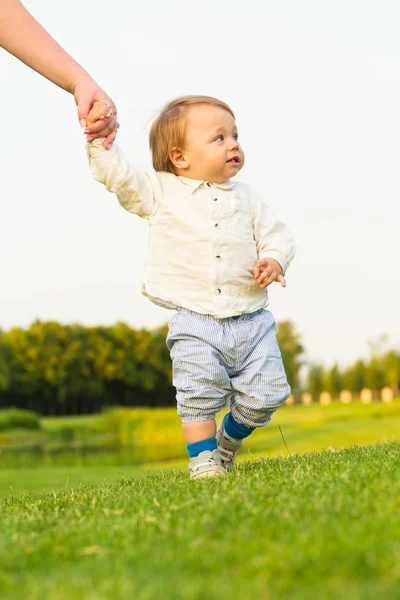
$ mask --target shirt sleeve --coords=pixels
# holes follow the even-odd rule
[[[128,162],[117,145],[113,143],[110,150],[105,150],[102,144],[104,139],[97,139],[86,145],[90,170],[95,180],[103,184],[108,191],[115,193],[121,206],[129,212],[136,214],[141,218],[150,218],[156,211],[157,184],[155,175],[153,178],[146,172]]]
[[[253,225],[258,257],[259,259],[264,258],[273,258],[281,265],[284,275],[293,258],[296,250],[296,246],[294,238],[292,234],[285,224],[281,222],[257,194],[253,194]]]

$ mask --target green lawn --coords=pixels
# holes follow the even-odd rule
[[[28,494],[50,493],[54,491],[69,490],[75,490],[82,486],[90,486],[114,482],[123,477],[136,478],[147,474],[149,470],[147,467],[123,466],[112,467],[108,466],[87,466],[83,467],[75,466],[55,467],[25,468],[17,469],[0,469],[0,497],[17,496]]]
[[[377,600],[399,600],[400,593],[400,442],[288,457],[268,458],[242,463],[235,472],[222,479],[190,482],[185,471],[164,471],[139,478],[127,478],[36,497],[8,498],[0,502],[0,599],[6,600],[214,600],[233,597],[272,600]]]
[[[140,410],[145,415],[141,422],[143,443],[149,448],[156,448],[160,462],[133,467],[135,453],[123,455],[118,453],[75,455],[67,453],[61,457],[65,464],[51,464],[55,459],[49,456],[37,461],[29,451],[22,456],[16,453],[12,463],[0,452],[0,497],[19,496],[24,492],[34,494],[76,489],[81,485],[95,485],[104,482],[115,482],[119,477],[137,478],[148,472],[173,466],[185,469],[187,463],[186,452],[178,417],[173,409],[161,410]],[[290,453],[299,454],[331,448],[337,449],[351,446],[378,443],[388,441],[400,441],[400,399],[390,404],[375,403],[368,406],[355,402],[349,405],[334,403],[329,406],[286,406],[277,412],[268,426],[257,431],[244,442],[244,449],[239,456],[241,461],[262,457],[289,456],[278,426],[280,426]],[[43,419],[43,431],[56,430],[65,427],[81,429],[84,424],[90,425],[100,417],[96,416]],[[168,463],[161,461],[166,448],[176,451],[175,459]],[[27,443],[35,432],[19,431],[14,434]],[[164,436],[158,448],[156,435]],[[167,442],[168,446],[163,446],[163,440]],[[15,463],[20,468],[12,468]],[[123,458],[126,464],[121,464]],[[164,428],[164,414],[166,424]]]

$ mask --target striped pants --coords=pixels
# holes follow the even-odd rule
[[[274,318],[269,311],[261,309],[256,312],[223,319],[219,319],[180,308],[170,321],[167,343],[171,355],[173,367],[173,383],[177,391],[178,414],[184,423],[213,419],[218,411],[230,400],[230,408],[235,421],[250,428],[261,427],[269,422],[274,411],[278,409],[290,395],[290,388],[287,382],[281,355],[276,338],[276,328]]]

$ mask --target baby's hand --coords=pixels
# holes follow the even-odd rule
[[[95,101],[86,119],[86,127],[85,132],[87,141],[90,142],[97,138],[102,137],[107,138],[107,142],[106,149],[108,149],[115,137],[119,125],[117,121],[116,112],[114,114],[110,105],[104,100],[99,99]],[[107,119],[109,122],[104,128],[104,123],[107,123]]]
[[[103,100],[96,100],[93,105],[90,111],[86,120],[86,127],[88,128],[98,121],[103,120],[108,118],[112,116],[112,111],[109,104]]]
[[[280,282],[282,287],[286,287],[286,281],[283,275],[283,271],[281,265],[275,260],[271,258],[263,258],[258,261],[253,271],[254,276],[259,284],[261,289],[265,288],[275,281]]]

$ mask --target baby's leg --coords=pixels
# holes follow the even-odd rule
[[[253,314],[244,315],[237,324],[235,340],[237,355],[237,369],[231,380],[234,393],[231,398],[231,410],[220,425],[217,432],[217,441],[221,459],[227,471],[233,469],[236,456],[242,445],[242,440],[250,435],[258,427],[265,425],[269,422],[274,411],[282,405],[290,393],[290,388],[287,383],[279,348],[276,339],[276,329],[273,315],[268,311],[260,311]]]
[[[215,438],[216,434],[216,422],[214,417],[213,419],[182,423],[182,428],[184,437],[187,444],[191,444],[210,438]]]
[[[198,336],[194,330],[190,331],[190,323],[185,323],[185,319],[178,314],[171,323],[167,343],[171,354],[173,370],[173,384],[176,389],[178,414],[181,418],[185,439],[188,444],[194,443],[210,437],[215,438],[215,416],[226,403],[227,398],[232,394],[229,376],[221,363],[218,351],[210,343]]]
[[[262,311],[254,316],[252,324],[252,334],[248,341],[252,346],[243,353],[246,357],[236,375],[232,379],[232,384],[234,391],[231,401],[231,412],[227,419],[235,428],[235,423],[239,424],[238,431],[242,427],[251,429],[261,427],[269,423],[274,412],[283,404],[290,394],[290,386],[288,385],[280,351],[276,338],[276,325],[272,314],[268,311]]]
[[[228,373],[222,363],[219,352],[208,340],[212,338],[213,329],[219,325],[212,320],[188,311],[179,311],[176,316],[171,319],[167,344],[170,350],[173,366],[173,383],[177,391],[178,414],[181,419],[188,452],[191,462],[201,455],[208,456],[210,452],[218,463],[219,459],[217,448],[215,415],[226,403],[227,398],[232,394]]]

